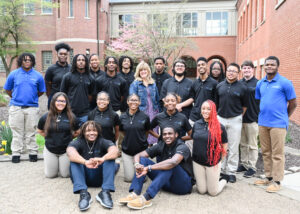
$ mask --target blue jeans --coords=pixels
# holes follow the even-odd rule
[[[103,190],[109,190],[113,192],[115,191],[114,181],[115,175],[115,161],[113,160],[110,160],[106,161],[96,169],[90,169],[81,164],[72,162],[70,164],[70,176],[73,183],[73,192],[78,194],[80,190],[86,190],[88,186],[91,187],[99,187],[101,186]]]
[[[79,126],[82,126],[88,119],[88,115],[84,115],[86,116],[78,117],[77,118],[79,121]]]
[[[180,195],[191,193],[192,189],[192,179],[188,174],[181,166],[177,165],[177,166],[169,170],[153,170],[147,174],[152,181],[152,182],[146,191],[153,199],[157,193],[162,189],[169,192]],[[134,175],[129,191],[131,192],[133,191],[138,194],[141,194],[142,189],[144,182],[145,176],[138,178]],[[147,166],[155,163],[147,158],[140,158],[140,164]]]

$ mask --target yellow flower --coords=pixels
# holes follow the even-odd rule
[[[4,153],[3,155],[8,156],[9,154],[8,153]]]
[[[1,122],[2,127],[3,126],[7,125],[6,124],[4,120]]]
[[[6,140],[2,140],[2,145],[4,145],[4,147],[7,143],[7,141]]]
[[[1,152],[5,151],[4,148],[1,148],[0,151]]]

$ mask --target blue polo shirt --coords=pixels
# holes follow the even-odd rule
[[[10,102],[10,106],[27,106],[38,107],[38,92],[45,92],[46,90],[45,83],[42,75],[38,72],[33,69],[26,71],[21,67],[11,72],[7,78],[6,82],[4,86],[4,89],[10,91],[12,90],[12,98]]]
[[[263,126],[270,127],[283,128],[287,128],[289,121],[287,109],[287,104],[289,100],[296,98],[296,94],[292,82],[284,77],[277,73],[274,78],[270,81],[267,80],[267,77],[265,77],[258,82],[256,88],[255,94],[255,98],[260,100],[260,112],[258,118],[258,125]]]

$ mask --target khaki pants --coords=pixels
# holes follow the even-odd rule
[[[209,195],[214,196],[215,196],[221,192],[225,186],[227,182],[223,178],[220,182],[219,179],[221,167],[221,162],[216,165],[211,167],[203,166],[193,161],[193,168],[194,174],[196,181],[196,185],[198,190],[200,194],[205,194],[207,191]]]
[[[45,145],[43,154],[44,156],[44,168],[45,176],[48,178],[53,178],[58,176],[58,172],[62,177],[66,178],[69,177],[70,169],[70,161],[66,153],[59,155],[49,152],[46,147]]]
[[[247,169],[251,168],[256,171],[256,164],[258,156],[258,147],[257,143],[258,129],[258,124],[255,122],[251,123],[243,123],[242,128],[240,145],[241,159],[240,161],[243,166]]]
[[[122,156],[124,171],[124,181],[127,182],[131,182],[134,176],[135,172],[134,161],[134,157],[124,153],[125,152],[122,152]]]
[[[39,113],[39,109],[38,107],[34,107],[22,108],[18,106],[11,106],[9,109],[9,124],[12,131],[13,137],[11,146],[12,154],[12,155],[16,156],[20,156],[21,153],[25,150],[23,141],[25,140],[25,145],[31,155],[36,155],[38,152],[38,146],[36,142],[35,136]]]
[[[235,174],[238,166],[239,158],[239,145],[241,136],[242,122],[242,115],[241,115],[231,118],[223,118],[219,116],[218,117],[219,122],[225,127],[227,133],[228,139],[228,153],[224,160],[223,159],[222,168],[223,173],[228,174],[228,175]]]
[[[286,134],[287,130],[284,128],[275,128],[269,127],[259,126],[259,137],[261,146],[264,165],[265,176],[268,177],[272,177],[274,181],[282,181],[284,176],[284,167],[285,163],[284,148]]]

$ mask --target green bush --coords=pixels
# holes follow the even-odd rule
[[[0,127],[0,133],[1,145],[1,149],[5,151],[1,151],[5,154],[10,154],[12,153],[11,148],[12,137],[12,133],[11,128],[4,122],[6,121],[2,121]]]
[[[36,137],[36,142],[39,147],[39,152],[42,152],[44,148],[45,142],[45,141],[44,137],[39,134],[37,134]]]

